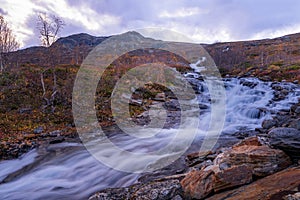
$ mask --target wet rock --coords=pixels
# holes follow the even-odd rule
[[[195,170],[200,170],[212,165],[213,165],[213,161],[211,160],[206,160],[202,162],[193,166],[194,167],[188,169],[194,170],[197,169]]]
[[[178,101],[179,100],[175,100],[173,99],[164,103],[164,107],[168,109],[169,110],[180,110],[180,105]]]
[[[170,181],[154,182],[143,185],[136,190],[132,193],[131,199],[142,200],[147,199],[152,200],[160,200],[171,199],[177,196],[183,195],[182,194],[182,189],[179,180],[168,180]]]
[[[288,95],[289,91],[287,89],[283,89],[281,92],[284,96]]]
[[[209,155],[211,155],[214,153],[211,151],[205,151],[203,152],[198,152],[192,153],[188,155],[187,154],[186,161],[186,162],[190,168],[191,167],[194,166],[205,161]]]
[[[61,131],[60,130],[57,130],[50,132],[47,134],[51,137],[56,137],[60,136]]]
[[[232,146],[240,141],[241,140],[236,137],[229,134],[231,133],[227,134],[226,132],[223,136],[222,133],[218,140],[213,149],[216,150],[222,150],[220,149],[225,148],[232,147]],[[220,153],[219,151],[216,153]]]
[[[153,97],[153,100],[158,101],[165,101],[166,99],[165,93],[158,93],[155,97],[154,99]]]
[[[267,129],[269,129],[277,125],[277,122],[274,120],[264,120],[262,123],[262,128]]]
[[[280,91],[275,91],[274,94],[274,98],[271,100],[276,101],[280,101],[285,99],[286,95]]]
[[[249,137],[254,136],[260,133],[260,131],[256,130],[251,130],[249,131],[241,131],[233,133],[232,135],[239,139],[244,139]]]
[[[20,114],[31,114],[32,113],[32,109],[30,108],[21,108],[19,111]]]
[[[36,128],[32,131],[36,134],[40,134],[44,131],[43,127],[40,126]]]
[[[300,106],[298,105],[293,105],[291,108],[291,112],[293,113],[300,114]]]
[[[278,83],[272,83],[271,87],[272,87],[273,90],[279,91],[283,90],[283,87]]]
[[[163,181],[158,181],[152,182],[145,184],[136,184],[132,186],[125,188],[120,188],[106,189],[102,191],[98,192],[89,198],[89,200],[120,200],[118,199],[127,200],[131,199],[140,200],[145,200],[143,199],[152,200],[162,200],[169,199],[178,200],[182,199],[182,189],[179,180],[165,180]]]
[[[276,119],[277,124],[276,125],[277,127],[281,127],[282,126],[289,121],[290,121],[291,117],[291,116],[285,114],[283,115],[278,115],[273,118],[275,121]]]
[[[214,185],[214,192],[218,192],[227,189],[246,184],[252,182],[252,168],[246,165],[237,165],[239,166],[234,166],[221,171],[215,174]]]
[[[129,190],[130,192],[129,188],[114,188],[110,189],[106,189],[100,192],[98,192],[89,198],[89,200],[117,200],[121,199],[125,200],[130,199],[130,195]]]
[[[256,82],[244,80],[241,80],[241,85],[246,86],[252,88],[253,88],[259,84]]]
[[[26,139],[17,143],[6,142],[4,141],[0,143],[0,160],[13,159],[17,158],[24,153],[36,147],[37,145],[36,143],[32,141],[32,142],[26,138]],[[34,134],[30,134],[34,139],[36,135]]]
[[[203,104],[199,104],[199,109],[204,109],[202,110],[207,109],[209,108],[207,105]]]
[[[300,153],[299,155],[300,149],[300,131],[294,128],[287,128],[279,127],[281,128],[276,128],[271,130],[268,135],[269,137],[269,142],[272,147],[280,149],[287,153],[287,154],[293,158],[299,159],[300,157]]]
[[[288,195],[283,197],[283,200],[299,200],[300,198],[300,192],[296,192],[298,193],[290,194]]]
[[[253,119],[259,119],[263,117],[265,115],[266,111],[264,109],[260,108],[252,107],[254,108],[250,108],[244,111],[246,112],[244,112],[245,116],[246,116]]]
[[[271,81],[272,79],[268,76],[264,76],[259,78],[263,81]]]
[[[248,138],[243,140],[232,146],[234,147],[238,148],[236,147],[247,146],[245,145],[250,146],[262,146],[262,144],[258,137],[250,137]]]
[[[215,178],[213,170],[209,170],[205,171],[206,170],[202,170],[200,171],[193,171],[187,174],[187,175],[181,182],[181,183],[184,193],[185,198],[189,199],[194,198],[198,199],[202,199],[206,197],[213,192],[214,186],[214,182]]]
[[[143,103],[143,101],[139,99],[130,99],[129,103],[130,105],[141,106]]]
[[[246,165],[252,168],[252,173],[256,176],[261,177],[269,175],[286,168],[292,163],[289,158],[283,151],[276,149],[272,149],[265,145],[237,145],[223,153],[219,154],[215,160],[214,159],[214,164],[219,165],[225,163],[230,166],[247,164]]]
[[[187,174],[185,178],[181,182],[182,187],[184,192],[185,198],[203,199],[213,192],[218,192],[227,189],[246,184],[252,181],[252,169],[245,165],[234,166],[226,169],[222,171],[217,165],[213,165],[199,171],[193,171]]]
[[[291,120],[289,124],[288,123],[288,127],[298,129],[296,130],[300,130],[300,119],[298,118],[299,119],[295,119]]]
[[[286,196],[288,194],[295,193],[292,191],[299,191],[300,179],[300,167],[293,167],[295,168],[290,168],[279,172],[261,179],[254,182],[248,185],[239,187],[239,188],[213,195],[205,200],[235,200],[239,199],[244,200],[262,199],[270,200],[281,199],[283,198],[275,198],[285,192],[288,193],[282,196]]]
[[[65,141],[65,138],[63,137],[58,137],[49,141],[49,144],[54,144],[61,143]]]
[[[286,95],[288,95],[289,91],[287,88],[283,88],[285,87],[277,83],[273,83],[272,86],[271,86],[274,91],[274,96],[273,100],[275,101],[279,101],[285,99]]]
[[[188,170],[188,168],[184,159],[184,157],[182,157],[178,159],[171,164],[156,171],[152,172],[146,172],[142,174],[141,175],[138,180],[138,181],[142,183],[146,183],[157,180],[164,179],[167,177],[169,179],[175,176],[180,176],[180,174],[185,173],[186,170]]]
[[[255,128],[255,132],[256,131],[260,133],[265,133],[269,130],[262,128]]]
[[[177,195],[170,200],[183,200],[183,198],[179,195]]]
[[[284,155],[287,161],[275,156],[271,163],[270,159],[268,163],[262,163],[266,157],[267,152],[272,151],[284,153],[279,150],[273,150],[266,146],[262,145],[257,137],[252,137],[242,141],[233,146],[232,149],[225,149],[223,153],[221,153],[214,159],[214,163],[203,167],[198,171],[192,171],[188,173],[181,183],[186,198],[190,198],[203,199],[213,192],[217,192],[231,188],[249,183],[252,181],[252,176],[263,172],[266,173],[272,173],[277,170],[278,165],[286,168],[287,164],[283,165],[284,161],[290,163],[288,156]],[[207,162],[208,157],[213,153],[210,152],[203,152],[202,154],[198,153],[189,154],[186,161],[191,165],[199,163],[203,164],[203,163]],[[254,151],[248,151],[251,146]],[[262,158],[259,157],[262,153]],[[274,166],[276,169],[272,169]]]

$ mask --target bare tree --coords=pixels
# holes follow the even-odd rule
[[[43,13],[39,13],[38,15],[37,24],[37,28],[39,32],[39,36],[41,40],[43,46],[49,47],[53,43],[57,40],[59,34],[64,27],[65,25],[64,21],[59,17],[54,15],[51,15],[50,18],[47,14]]]
[[[37,23],[37,28],[39,32],[39,36],[41,40],[43,46],[48,47],[50,47],[57,39],[59,34],[64,27],[65,25],[64,21],[60,18],[58,16],[52,15],[50,17],[46,14],[44,13],[40,13],[38,14]],[[46,90],[44,79],[44,74],[49,70],[51,70],[49,68],[42,71],[41,74],[40,78],[43,91],[42,97],[44,101],[44,104],[43,109],[46,109],[47,107],[51,107],[52,114],[55,110],[55,106],[54,104],[56,96],[58,92],[57,87],[57,80],[55,72],[55,62],[50,61],[53,59],[53,55],[55,54],[55,49],[51,50],[50,48],[49,50],[49,58],[47,62],[51,64],[52,62],[52,68],[53,82],[52,90],[48,93]]]
[[[5,20],[3,16],[0,15],[0,72],[2,73],[4,69],[3,55],[1,54],[13,51],[18,49],[20,45],[17,41],[15,36]]]

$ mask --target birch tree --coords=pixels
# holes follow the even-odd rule
[[[37,28],[39,32],[39,37],[43,46],[49,47],[50,46],[56,41],[59,35],[59,34],[64,27],[65,25],[64,21],[59,17],[54,15],[48,16],[47,14],[43,13],[39,13],[37,17]]]
[[[39,37],[43,46],[48,47],[50,47],[58,38],[60,32],[61,32],[65,25],[64,21],[59,17],[54,15],[48,16],[47,14],[43,13],[39,13],[37,16],[37,29],[39,32]],[[52,62],[55,53],[55,49],[48,49],[49,51],[49,55],[48,53],[49,58],[47,62],[51,64],[52,63],[53,63],[51,67],[51,68],[46,69],[41,72],[40,78],[43,91],[42,97],[44,101],[44,103],[43,110],[47,108],[47,107],[51,107],[52,114],[55,110],[55,106],[54,104],[55,98],[58,92],[57,87],[57,78],[55,72],[55,62]],[[44,79],[44,75],[47,71],[51,69],[52,67],[53,82],[52,91],[48,92],[46,90]]]
[[[20,45],[12,31],[5,20],[3,16],[0,15],[0,70],[1,74],[4,70],[3,52],[4,53],[5,53],[17,50],[18,49]]]

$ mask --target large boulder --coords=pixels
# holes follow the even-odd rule
[[[289,124],[288,127],[293,128],[294,128],[300,131],[300,118],[296,118],[298,119],[292,119]]]
[[[262,128],[267,129],[269,129],[277,125],[277,122],[275,120],[267,119],[263,121],[262,124]]]
[[[207,200],[238,200],[236,199],[243,200],[250,200],[257,199],[266,200],[285,199],[296,200],[292,197],[300,197],[295,193],[299,192],[300,186],[300,167],[290,168],[279,172],[256,181],[248,185],[243,186],[235,189],[216,194],[206,199]],[[288,196],[289,198],[285,198]]]
[[[184,191],[185,198],[192,199],[192,198],[201,199],[205,198],[207,196],[213,192],[214,188],[215,174],[213,170],[202,170],[200,171],[192,171],[189,173],[187,175],[181,182],[182,187]]]
[[[226,169],[222,170],[217,165],[213,165],[199,171],[193,171],[187,174],[185,178],[181,182],[182,187],[184,191],[185,198],[192,199],[203,199],[213,192],[218,192],[223,190],[232,188],[252,182],[252,169],[245,165],[234,166]]]
[[[268,134],[269,138],[269,142],[272,147],[277,148],[282,150],[286,153],[291,157],[293,158],[300,159],[300,131],[294,128],[293,128],[279,127],[281,128],[276,128],[271,130]]]
[[[189,172],[181,182],[182,188],[184,192],[185,198],[192,199],[203,199],[214,192],[215,193],[250,183],[253,177],[264,177],[284,169],[288,167],[291,163],[290,159],[282,150],[274,149],[262,144],[256,136],[242,141],[231,148],[223,151],[214,159],[213,164],[202,168],[201,170],[196,170]]]
[[[250,138],[250,139],[241,142],[241,144],[236,145],[232,148],[218,155],[214,161],[214,165],[225,166],[230,167],[236,165],[245,165],[249,166],[252,170],[253,175],[260,177],[269,175],[286,168],[291,164],[290,158],[282,151],[278,149],[273,149],[265,145],[261,145],[257,139]]]
[[[252,168],[246,165],[237,165],[239,166],[234,166],[230,168],[223,170],[215,174],[214,185],[214,192],[218,192],[227,189],[246,184],[252,182]]]

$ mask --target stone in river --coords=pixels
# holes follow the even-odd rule
[[[276,128],[271,130],[268,134],[269,138],[269,142],[272,147],[280,149],[287,153],[290,157],[298,159],[300,158],[300,131],[294,128],[279,127],[281,128]]]

